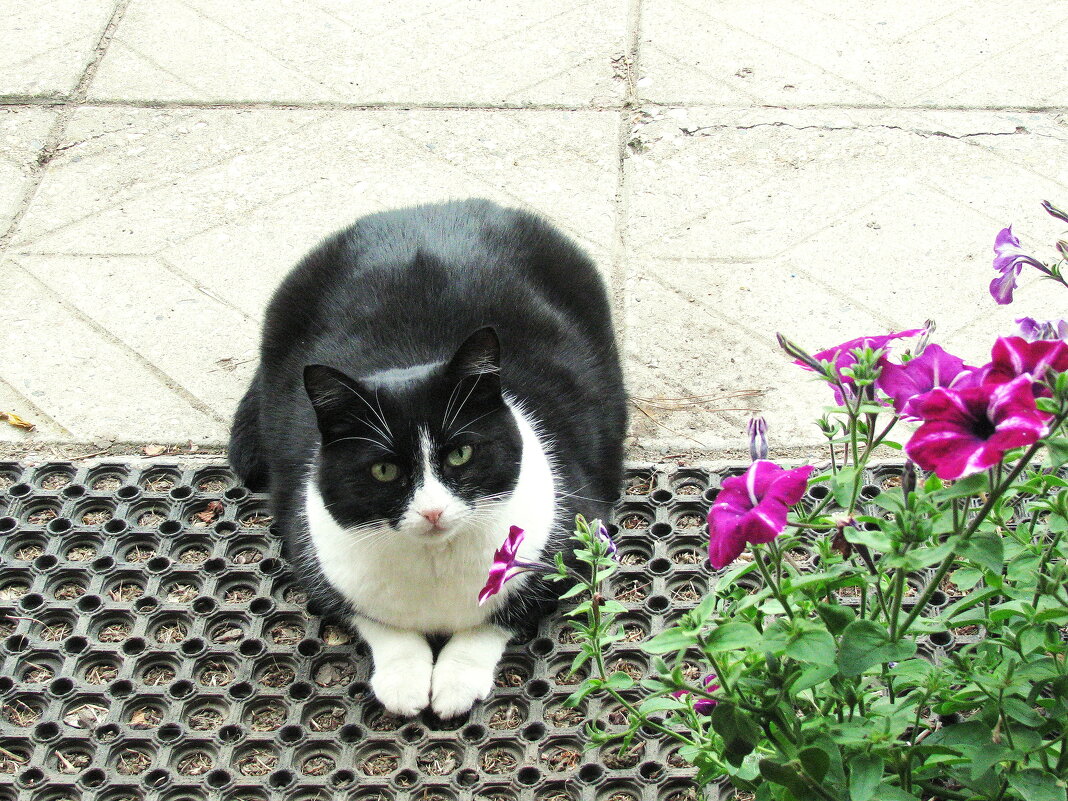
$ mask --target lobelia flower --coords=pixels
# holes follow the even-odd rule
[[[974,387],[955,389],[937,388],[917,399],[913,406],[917,418],[924,421],[906,445],[906,454],[922,469],[933,471],[939,478],[953,480],[984,471],[1001,461],[1007,450],[1033,444],[1047,433],[1046,417],[1036,409],[1030,376],[1022,375],[1006,383],[999,384],[987,383]]]
[[[749,446],[751,460],[755,461],[767,458],[768,454],[767,427],[767,423],[763,417],[759,416],[751,418],[748,424]]]
[[[849,340],[838,345],[813,354],[814,359],[833,363],[835,370],[843,384],[849,387],[854,383],[852,377],[842,374],[842,370],[853,366],[858,361],[853,351],[857,349],[869,348],[876,350],[884,348],[893,340],[912,336],[921,333],[924,329],[911,329],[904,331],[885,335],[861,337]],[[845,402],[840,390],[837,386],[833,387],[836,402],[841,405]],[[799,360],[794,362],[807,369],[812,369]]]
[[[1035,385],[1031,388],[1038,397],[1051,396],[1050,390],[1042,384],[1048,372],[1062,372],[1068,369],[1068,343],[1058,340],[1041,340],[1029,342],[1022,337],[1001,337],[994,343],[991,361],[984,377],[984,383],[1004,384],[1026,374]]]
[[[700,714],[709,714],[718,702],[714,699],[700,697],[693,700],[693,705],[694,711]],[[715,673],[711,673],[703,678],[702,685],[707,692],[711,693],[720,688],[720,685],[716,684],[717,677]],[[673,696],[680,699],[684,697],[693,694],[688,690],[678,690],[670,694]]]
[[[904,417],[915,418],[911,408],[919,396],[937,387],[949,387],[975,372],[976,368],[965,365],[962,359],[948,353],[937,344],[929,344],[921,354],[903,365],[892,363],[884,356],[880,360],[881,371],[875,385],[893,401],[894,409]]]
[[[1012,297],[1018,277],[1024,265],[1029,264],[1047,273],[1047,269],[1043,263],[1028,255],[1021,249],[1019,239],[1013,234],[1010,226],[1000,231],[995,239],[993,268],[1001,274],[991,282],[989,289],[991,295],[999,305],[1004,305],[1012,302]]]
[[[495,551],[486,584],[478,594],[478,603],[480,607],[491,597],[499,593],[505,583],[521,573],[534,570],[539,571],[544,570],[543,566],[520,562],[516,558],[520,546],[525,536],[523,529],[517,526],[511,526],[505,542]]]
[[[743,475],[727,478],[708,513],[708,525],[710,537],[709,558],[716,570],[726,567],[743,551],[746,543],[767,543],[773,539],[785,529],[789,507],[799,501],[805,490],[808,476],[816,468],[808,466],[787,470],[769,461],[759,460],[753,463]]]
[[[1068,321],[1062,319],[1045,321],[1039,321],[1029,317],[1015,319],[1019,329],[1019,336],[1029,342],[1044,340],[1055,340],[1068,341]]]

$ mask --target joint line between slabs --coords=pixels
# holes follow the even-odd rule
[[[195,410],[225,427],[229,427],[229,421],[217,412],[157,365],[96,320],[68,302],[63,296],[22,265],[16,262],[18,270],[35,283],[69,314],[87,326],[95,333],[120,350],[155,377],[165,387]]]
[[[31,181],[7,229],[0,237],[0,253],[6,249],[33,200],[42,182],[47,166],[58,150],[65,134],[69,121],[85,100],[90,86],[114,36],[132,0],[117,0],[110,16],[77,83],[73,93],[56,103],[57,117],[50,128],[32,171]]]
[[[0,376],[0,385],[6,388],[31,410],[26,416],[32,416],[46,421],[57,428],[65,435],[73,438],[75,435],[57,420],[46,412],[25,394],[2,376]],[[36,420],[30,419],[29,422],[37,424]]]

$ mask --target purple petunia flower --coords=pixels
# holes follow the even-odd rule
[[[726,478],[708,514],[708,525],[710,537],[709,554],[712,565],[718,569],[726,567],[743,551],[746,543],[766,543],[774,539],[785,527],[789,507],[799,501],[805,490],[808,476],[815,468],[808,465],[788,471],[769,461],[758,460],[751,465],[744,475]]]
[[[1031,388],[1037,396],[1051,396],[1050,390],[1041,384],[1048,372],[1063,372],[1068,369],[1068,344],[1059,340],[1042,340],[1030,342],[1021,337],[1001,337],[994,343],[991,362],[984,378],[984,383],[1001,384],[1009,382],[1020,376],[1027,375],[1035,385]]]
[[[1026,254],[1021,248],[1019,239],[1013,234],[1010,226],[1000,231],[995,239],[993,268],[1001,274],[992,280],[989,289],[991,295],[999,305],[1004,305],[1012,302],[1017,279],[1024,265],[1031,264],[1044,272],[1048,271],[1043,263]]]
[[[881,371],[875,385],[892,399],[895,408],[902,416],[915,418],[910,409],[917,397],[937,387],[950,387],[957,381],[977,370],[965,365],[962,359],[948,353],[937,344],[931,344],[926,347],[921,355],[902,365],[892,363],[884,357],[880,359]]]
[[[521,573],[536,567],[517,561],[516,557],[520,546],[525,536],[523,529],[512,525],[504,543],[495,551],[487,582],[478,595],[478,602],[481,607],[490,597],[499,593],[506,582]]]
[[[842,370],[853,366],[858,361],[853,351],[857,349],[868,348],[875,350],[885,348],[892,340],[913,336],[920,333],[925,329],[912,329],[886,335],[861,337],[849,340],[838,345],[813,354],[813,358],[819,361],[827,361],[833,364],[836,372],[843,384],[849,387],[854,383],[852,378],[842,374]],[[838,387],[833,387],[836,402],[841,406],[844,402],[842,394]],[[794,362],[807,369],[812,369],[800,361]]]
[[[714,699],[700,697],[693,700],[693,705],[694,711],[700,714],[709,714],[718,702]],[[720,688],[720,685],[716,684],[717,677],[715,673],[711,673],[703,678],[702,685],[707,692],[711,693]],[[679,699],[692,694],[687,690],[678,690],[670,694]]]
[[[1032,444],[1048,433],[1044,415],[1037,410],[1029,376],[1022,375],[1007,383],[1001,384],[986,383],[976,387],[960,389],[937,388],[917,399],[913,409],[917,417],[924,421],[906,445],[906,454],[923,469],[934,471],[939,478],[953,480],[984,471],[1001,461],[1007,450]]]
[[[1062,319],[1045,321],[1039,321],[1029,317],[1015,319],[1019,329],[1019,336],[1030,342],[1042,340],[1055,340],[1068,341],[1068,321]]]

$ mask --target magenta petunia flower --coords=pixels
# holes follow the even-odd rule
[[[890,397],[896,410],[905,417],[916,417],[911,412],[911,407],[917,397],[937,387],[950,387],[958,380],[974,372],[976,368],[966,366],[962,359],[948,353],[937,344],[931,344],[926,347],[921,355],[902,365],[892,363],[884,357],[880,361],[881,371],[875,385]]]
[[[709,714],[718,702],[714,699],[702,698],[695,698],[693,702],[694,711],[700,714]],[[715,673],[711,673],[703,678],[702,685],[707,692],[711,693],[720,688],[720,685],[716,684],[717,677]],[[678,690],[670,694],[678,699],[692,694],[687,690]]]
[[[993,268],[1001,274],[992,280],[989,289],[991,295],[999,305],[1004,305],[1012,302],[1013,295],[1018,277],[1024,265],[1028,264],[1046,272],[1045,265],[1025,253],[1020,246],[1020,242],[1009,226],[998,233],[994,246],[995,257],[993,261]]]
[[[719,570],[731,563],[744,549],[746,543],[769,543],[785,529],[789,507],[799,501],[805,490],[807,479],[814,467],[808,465],[788,471],[769,461],[759,460],[753,463],[743,475],[727,478],[708,513],[708,525],[710,537],[709,556],[713,566]]]
[[[1015,319],[1019,332],[1019,336],[1029,342],[1041,340],[1055,340],[1068,341],[1068,321],[1062,319],[1045,321],[1041,321],[1028,317]]]
[[[1052,394],[1050,390],[1043,382],[1048,372],[1062,372],[1068,369],[1068,344],[1059,340],[1043,340],[1028,342],[1023,337],[1001,337],[995,343],[992,349],[992,359],[990,364],[985,370],[984,383],[1003,384],[1023,375],[1030,377],[1032,384],[1032,391],[1036,397],[1048,397]]]
[[[478,602],[481,607],[490,597],[499,593],[505,583],[519,574],[536,567],[517,561],[516,557],[520,546],[525,536],[523,529],[516,526],[511,526],[505,542],[495,551],[486,584],[479,593]]]
[[[924,421],[906,445],[906,454],[923,469],[933,471],[939,478],[953,480],[984,471],[1001,461],[1007,450],[1032,444],[1048,433],[1045,418],[1036,408],[1030,376],[1022,375],[1007,383],[999,384],[986,383],[976,387],[960,389],[937,388],[917,399],[913,407],[916,417]]]
[[[884,348],[893,340],[912,336],[921,333],[924,329],[911,329],[904,331],[885,335],[861,337],[849,340],[838,345],[813,354],[813,358],[819,361],[827,361],[833,364],[836,372],[843,383],[848,387],[854,383],[852,378],[841,373],[842,369],[851,367],[858,361],[852,351],[862,348],[870,348],[874,350]],[[842,393],[837,387],[833,387],[836,402],[840,405],[844,403]],[[813,369],[799,360],[794,362],[807,369]]]

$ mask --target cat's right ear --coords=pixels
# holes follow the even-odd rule
[[[353,413],[353,406],[361,406],[361,400],[366,403],[361,389],[355,381],[343,373],[331,367],[313,364],[305,367],[303,373],[304,385],[316,415],[318,426],[323,438],[323,442],[327,444],[351,431],[354,421],[359,416]]]

